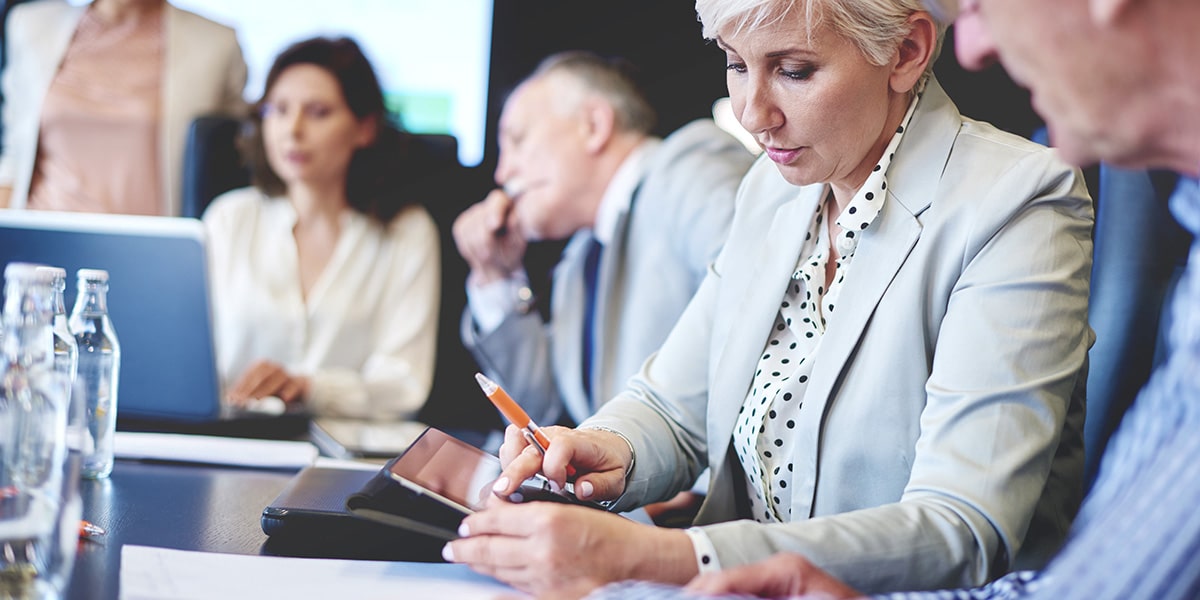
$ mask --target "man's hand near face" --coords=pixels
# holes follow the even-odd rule
[[[500,189],[495,189],[484,200],[468,208],[454,221],[453,234],[458,250],[470,267],[472,282],[476,285],[483,285],[507,278],[522,268],[522,262],[528,242],[522,235],[514,220],[514,199]]]

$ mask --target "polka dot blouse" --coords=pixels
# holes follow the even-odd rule
[[[860,234],[870,226],[882,208],[887,188],[886,173],[917,103],[915,98],[877,165],[836,222],[841,230],[835,241],[840,256],[835,260],[835,273],[828,290],[824,288],[826,268],[832,253],[828,227],[822,226],[829,194],[819,203],[808,226],[800,256],[754,375],[750,391],[743,404],[733,434],[733,446],[746,476],[753,518],[760,522],[787,522],[791,520],[792,457],[796,442],[793,433],[802,410],[812,364],[829,320],[834,313],[843,282],[853,261]]]

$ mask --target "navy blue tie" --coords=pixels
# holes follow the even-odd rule
[[[583,353],[582,368],[584,389],[590,400],[591,392],[591,373],[592,369],[594,344],[594,330],[596,295],[600,257],[603,246],[596,238],[591,237],[584,265],[584,277],[585,305],[583,327]]]

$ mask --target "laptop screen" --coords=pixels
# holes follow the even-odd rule
[[[32,211],[0,210],[0,265],[18,261],[60,266],[67,270],[66,308],[69,315],[75,301],[76,271],[80,268],[97,268],[109,271],[108,309],[121,349],[121,371],[118,394],[118,416],[124,418],[199,422],[215,420],[220,416],[219,388],[212,334],[212,321],[203,225],[196,219]]]

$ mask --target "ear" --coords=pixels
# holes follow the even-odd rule
[[[897,93],[906,93],[913,89],[925,71],[932,58],[937,42],[937,26],[928,12],[918,11],[908,17],[909,31],[897,48],[896,62],[889,80],[890,88]]]
[[[596,154],[605,148],[614,136],[616,116],[613,107],[606,102],[596,99],[589,99],[583,103],[583,118],[581,122],[586,149],[589,153]]]
[[[1131,0],[1089,0],[1090,9],[1092,20],[1097,26],[1105,26],[1110,25],[1115,22],[1123,10],[1129,7]]]
[[[356,148],[364,148],[369,146],[375,142],[379,126],[379,121],[380,117],[377,115],[371,115],[359,120],[355,140]]]

